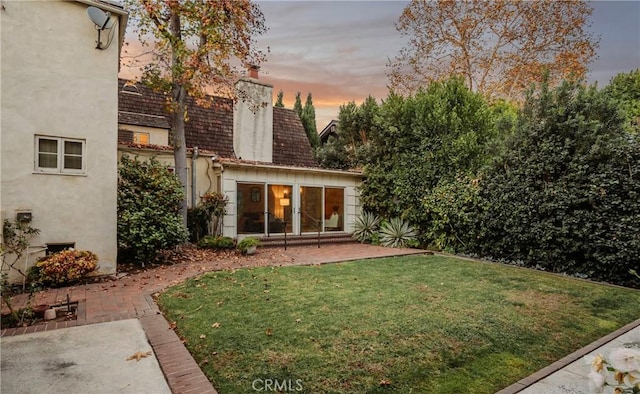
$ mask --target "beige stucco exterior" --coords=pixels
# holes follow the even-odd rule
[[[3,219],[15,220],[17,211],[31,211],[33,219],[30,225],[42,231],[32,242],[34,252],[37,246],[58,243],[74,243],[76,249],[93,251],[99,258],[99,273],[113,273],[116,269],[117,246],[116,233],[117,145],[117,101],[120,27],[126,22],[125,16],[111,13],[121,21],[113,26],[113,43],[104,50],[96,49],[97,32],[87,14],[87,3],[51,0],[4,2],[0,12],[1,56],[1,105],[0,214]],[[43,173],[37,170],[36,135],[84,142],[84,169],[77,174]],[[30,265],[36,260],[37,252],[30,256]],[[22,280],[12,273],[11,280]]]

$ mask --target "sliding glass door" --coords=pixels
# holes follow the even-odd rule
[[[302,233],[309,232],[317,232],[319,229],[322,230],[322,187],[314,187],[302,186],[300,189],[300,230]]]
[[[286,224],[286,232],[291,234],[293,227],[293,208],[294,196],[292,195],[293,187],[288,185],[268,185],[268,199],[269,233],[284,233]]]
[[[319,230],[323,232],[338,231],[344,231],[344,189],[319,186],[307,186],[254,183],[237,183],[237,234],[281,234],[285,232],[292,234],[314,233]]]
[[[237,224],[238,234],[263,234],[265,230],[264,223],[265,199],[264,184],[237,183]]]

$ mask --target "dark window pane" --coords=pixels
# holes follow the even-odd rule
[[[41,153],[57,153],[57,140],[46,139],[40,138],[39,141],[39,146],[38,151]]]
[[[38,156],[38,167],[43,168],[56,168],[57,166],[57,154],[41,153]]]
[[[64,168],[67,169],[74,169],[81,170],[82,168],[82,157],[80,156],[71,156],[65,155],[64,160]]]
[[[64,151],[65,155],[70,155],[68,154],[77,155],[82,155],[82,143],[80,142],[75,142],[65,141],[64,144]]]

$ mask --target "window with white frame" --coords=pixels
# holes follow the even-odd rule
[[[85,140],[58,137],[40,136],[36,136],[35,141],[35,169],[37,172],[52,173],[75,174],[84,174],[86,171],[85,156]]]

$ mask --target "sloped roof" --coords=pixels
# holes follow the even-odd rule
[[[233,100],[225,98],[209,96],[209,101],[207,105],[199,104],[192,98],[187,98],[188,120],[185,124],[185,136],[187,146],[212,151],[224,158],[235,158],[233,147]],[[292,110],[275,107],[273,111],[273,164],[280,165],[304,167],[319,167],[313,156],[312,149],[298,115]],[[129,85],[126,80],[119,79],[119,113],[118,120],[120,124],[126,124],[159,128],[169,128],[171,123],[169,115],[165,111],[166,100],[163,94],[155,91],[141,84]]]
[[[273,107],[273,126],[274,130],[273,143],[273,162],[276,164],[309,167],[319,167],[313,156],[312,149],[303,126],[295,110]]]

